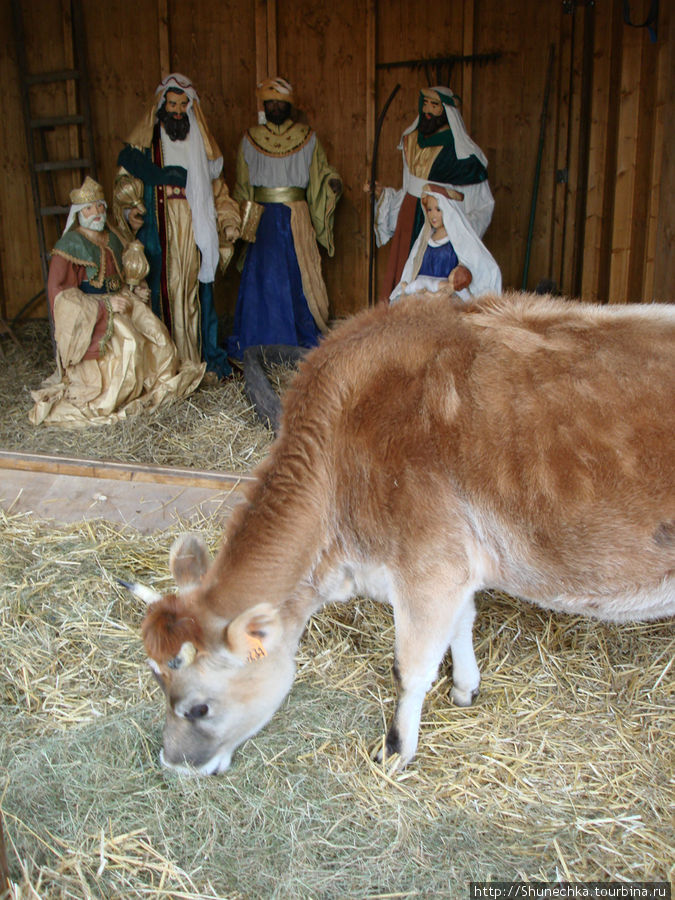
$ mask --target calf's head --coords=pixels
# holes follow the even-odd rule
[[[280,612],[268,603],[259,603],[231,618],[214,614],[204,603],[203,579],[210,563],[206,549],[198,536],[186,535],[178,540],[171,551],[170,567],[178,586],[178,593],[159,596],[138,585],[128,585],[134,593],[150,604],[141,628],[150,666],[166,697],[166,716],[160,760],[167,767],[181,771],[203,774],[220,774],[228,768],[235,749],[267,723],[290,690],[295,673],[294,654],[284,641],[283,624]]]

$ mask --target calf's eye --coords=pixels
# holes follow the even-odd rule
[[[191,721],[205,717],[208,713],[209,709],[208,705],[204,704],[196,704],[190,708],[190,710],[185,713],[185,718]]]

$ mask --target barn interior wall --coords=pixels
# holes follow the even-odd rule
[[[225,177],[232,188],[238,139],[256,117],[255,82],[274,67],[293,82],[304,117],[315,127],[330,160],[344,178],[344,192],[336,217],[336,256],[324,256],[324,270],[334,316],[349,315],[367,304],[371,246],[368,198],[362,188],[371,171],[376,118],[396,84],[400,85],[383,122],[376,161],[376,176],[383,184],[401,185],[399,137],[415,116],[419,87],[445,80],[462,98],[462,113],[470,133],[486,153],[496,208],[485,242],[499,263],[506,287],[520,288],[527,256],[527,288],[549,277],[565,294],[614,303],[668,298],[673,278],[673,28],[669,4],[661,4],[657,42],[651,42],[647,29],[626,26],[618,0],[542,4],[536,0],[459,0],[434,7],[411,0],[345,0],[339,4],[292,0],[107,0],[82,0],[99,179],[110,194],[118,151],[130,129],[148,107],[161,76],[177,70],[194,79],[210,126],[223,151]],[[3,317],[13,320],[42,287],[10,1],[1,0],[0,27],[8,39],[0,63],[6,125],[0,132],[0,247]],[[70,0],[20,0],[26,23],[25,49],[32,72],[71,66],[67,40]],[[71,111],[77,102],[72,88],[62,83],[35,91],[35,112],[43,115]],[[78,145],[75,127],[46,134],[49,155],[71,156]],[[217,285],[220,302],[231,312],[239,278],[233,265]],[[487,54],[496,58],[432,66],[410,61]],[[70,173],[55,178],[57,202],[67,203],[67,193],[79,178]],[[372,267],[377,284],[381,280],[389,248],[385,247],[373,252]],[[540,171],[534,217],[531,208],[539,153]],[[45,315],[44,303],[37,302],[28,314]]]

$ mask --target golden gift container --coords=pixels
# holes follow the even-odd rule
[[[146,257],[142,243],[138,240],[134,240],[127,245],[122,254],[122,259],[124,274],[124,278],[127,284],[132,287],[139,285],[145,278],[149,271],[149,264]]]

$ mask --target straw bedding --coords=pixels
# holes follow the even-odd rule
[[[448,705],[449,672],[445,670],[426,703],[418,758],[403,774],[394,774],[369,759],[373,743],[383,732],[392,707],[391,653],[394,629],[388,611],[366,599],[327,609],[311,622],[301,646],[297,685],[270,725],[236,753],[231,770],[219,779],[189,779],[164,772],[157,763],[162,717],[162,697],[145,667],[138,631],[142,610],[113,583],[113,575],[137,576],[163,589],[168,583],[166,561],[170,536],[141,536],[99,523],[50,529],[20,515],[3,518],[1,595],[2,799],[11,871],[21,897],[270,897],[461,896],[469,879],[668,879],[672,862],[673,678],[674,629],[667,623],[617,627],[547,614],[503,596],[482,597],[475,641],[484,677],[478,704],[466,711]],[[212,548],[218,543],[218,525],[205,520],[202,528]]]
[[[246,471],[262,459],[273,437],[269,429],[260,422],[245,395],[243,380],[238,376],[218,385],[200,388],[186,400],[164,406],[152,414],[134,416],[111,425],[80,429],[71,429],[50,425],[32,426],[27,417],[32,404],[29,390],[35,390],[54,370],[55,366],[47,322],[37,320],[26,323],[19,331],[20,349],[8,340],[3,340],[0,361],[0,448],[9,451],[168,465],[224,471]]]
[[[426,701],[418,757],[404,773],[373,763],[370,754],[393,710],[394,685],[391,673],[393,628],[390,611],[364,598],[328,608],[311,621],[300,648],[296,686],[271,723],[236,753],[230,770],[218,779],[189,779],[158,768],[163,712],[161,694],[146,668],[138,630],[143,610],[113,582],[115,576],[136,577],[161,590],[171,584],[166,562],[173,533],[149,536],[97,522],[55,528],[22,515],[0,514],[0,659],[0,798],[15,898],[194,898],[465,897],[469,880],[667,880],[673,876],[673,736],[675,628],[669,623],[616,626],[549,614],[500,594],[480,597],[475,641],[484,680],[476,706],[462,710],[448,704],[450,662]],[[220,523],[204,519],[201,530],[214,551],[219,541]]]

